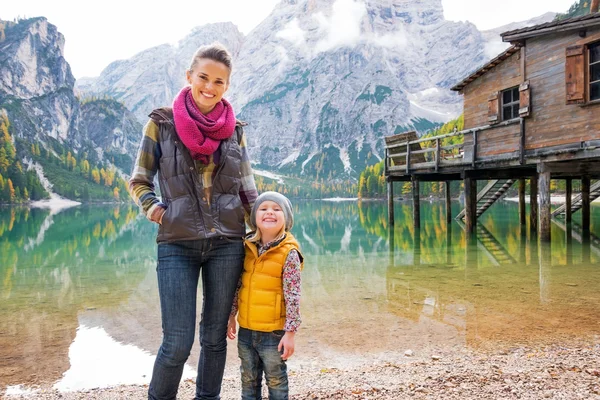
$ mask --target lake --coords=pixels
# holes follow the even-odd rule
[[[519,224],[517,203],[499,201],[479,219],[476,237],[467,237],[458,221],[446,225],[443,202],[423,202],[421,209],[421,230],[413,232],[411,203],[395,203],[396,225],[391,233],[388,228],[386,203],[377,201],[362,202],[296,201],[294,234],[301,244],[305,258],[302,307],[303,325],[297,337],[296,355],[290,362],[290,369],[329,368],[382,361],[411,349],[416,354],[433,354],[439,351],[498,351],[514,347],[576,342],[598,343],[600,332],[600,207],[592,206],[592,242],[583,246],[576,213],[571,229],[552,223],[552,243],[538,243],[537,237]],[[83,205],[54,214],[44,209],[0,208],[0,391],[11,385],[52,385],[61,390],[78,390],[120,384],[147,383],[161,338],[160,315],[155,271],[156,249],[156,227],[140,216],[135,206]],[[193,378],[199,351],[197,342],[184,376]],[[235,347],[230,346],[227,370],[234,374],[238,364]],[[459,203],[453,205],[454,215],[459,212]]]

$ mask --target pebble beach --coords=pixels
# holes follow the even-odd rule
[[[486,353],[473,351],[443,352],[426,356],[415,354],[410,350],[389,357],[389,361],[381,361],[349,368],[295,369],[290,367],[290,399],[313,399],[533,399],[600,399],[600,343],[590,346],[583,345],[574,347],[552,346],[537,349],[525,347],[519,347],[492,353]],[[95,389],[78,392],[60,392],[47,388],[33,388],[21,393],[5,393],[3,399],[111,399],[146,399],[147,385],[135,385]],[[239,379],[233,365],[228,365],[223,383],[222,400],[240,399]],[[181,383],[178,399],[192,399],[194,394],[194,381],[189,379]],[[264,397],[267,398],[267,391],[263,390]]]

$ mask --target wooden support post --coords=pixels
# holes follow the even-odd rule
[[[565,220],[566,224],[571,224],[572,222],[572,179],[567,177],[566,182],[565,207]]]
[[[538,177],[536,173],[530,180],[530,232],[537,235],[538,221]]]
[[[435,171],[438,172],[439,168],[440,160],[440,138],[436,139],[435,161]]]
[[[573,261],[573,247],[572,224],[567,222],[566,227],[565,233],[566,247],[566,264],[568,265],[572,265]]]
[[[420,229],[420,194],[419,196],[420,188],[419,181],[413,177],[412,181],[413,215],[413,225],[416,230]]]
[[[415,229],[414,233],[413,254],[413,264],[416,265],[420,265],[421,263],[421,234],[420,229]]]
[[[522,179],[519,179],[518,194],[519,200],[519,211],[520,225],[522,226],[526,225],[526,212],[525,195],[525,191],[526,183],[524,178],[520,178]]]
[[[581,210],[582,214],[582,230],[581,234],[582,238],[582,262],[587,264],[591,262],[591,247],[590,216],[590,208],[591,204],[590,200],[590,176],[584,175],[581,180],[581,198],[582,206]]]
[[[582,230],[585,234],[590,232],[590,176],[583,176],[581,180],[581,184],[582,218]]]
[[[410,172],[410,148],[409,141],[407,138],[406,147],[406,174],[408,175]]]
[[[394,197],[393,190],[393,180],[389,179],[388,180],[387,190],[388,198],[388,223],[390,227],[394,227],[394,210],[393,195]]]
[[[389,267],[394,267],[395,265],[394,256],[395,258],[395,239],[394,235],[395,231],[393,226],[389,225],[388,228],[388,235],[389,257]]]
[[[538,261],[539,263],[539,289],[540,303],[548,303],[551,299],[551,273],[552,255],[550,242],[542,242],[539,245]],[[542,195],[541,190],[539,195]]]
[[[451,211],[451,204],[450,181],[446,181],[445,184],[445,198],[446,216],[446,220],[448,226],[451,222],[452,218]]]
[[[539,175],[538,183],[539,193],[539,202],[540,224],[540,239],[545,242],[549,242],[551,238],[551,203],[550,199],[551,193],[550,188],[551,176],[550,172],[541,172]]]
[[[466,237],[465,256],[465,280],[469,271],[478,269],[478,253],[477,236],[474,234],[470,234],[467,232],[465,232]]]
[[[521,165],[525,164],[525,137],[526,139],[525,132],[525,120],[522,118],[520,118],[520,135],[519,156],[519,160]],[[525,49],[525,47],[522,47],[522,53]],[[524,57],[522,57],[522,62],[524,62]]]
[[[464,178],[464,188],[465,210],[465,227],[468,234],[472,234],[475,230],[476,223],[477,189],[477,180],[470,178]]]
[[[388,177],[388,170],[390,158],[389,157],[389,153],[387,148],[386,146],[384,153],[385,158],[384,159],[384,176],[387,177]]]
[[[451,222],[447,224],[446,231],[446,263],[449,265],[453,264],[452,263],[452,226]]]
[[[477,157],[477,130],[474,130],[472,134],[473,140],[472,161],[471,159],[472,168],[475,168],[475,164]]]
[[[519,256],[519,262],[525,264],[527,263],[527,240],[526,225],[521,225],[520,227]]]
[[[532,265],[537,265],[539,262],[539,242],[538,237],[535,231],[531,230],[530,229],[529,246],[529,252],[530,250],[529,259],[529,264]]]

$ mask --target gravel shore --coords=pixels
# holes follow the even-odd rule
[[[414,356],[410,350],[403,354],[390,356],[388,361],[378,361],[370,365],[348,368],[307,368],[295,369],[290,367],[290,399],[475,399],[600,399],[600,345],[590,346],[566,347],[555,346],[537,349],[523,347],[487,354],[473,351],[456,353],[443,353],[422,357]],[[4,395],[2,399],[111,399],[146,399],[147,386],[118,386],[81,392],[61,393],[48,388],[38,388],[34,394]],[[240,399],[240,386],[235,366],[228,366],[223,383],[222,400]],[[194,381],[188,380],[180,384],[179,399],[193,399]]]

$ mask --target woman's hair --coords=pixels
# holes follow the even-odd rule
[[[224,64],[231,72],[232,68],[232,59],[231,55],[228,51],[222,44],[218,42],[214,42],[213,44],[207,45],[202,46],[197,49],[191,61],[190,65],[189,70],[192,71],[200,59],[208,59]]]
[[[261,234],[260,229],[257,228],[256,231],[252,232],[248,238],[246,239],[250,242],[255,243],[259,243],[261,239]],[[277,239],[281,238],[285,233],[286,232],[285,227],[285,222],[284,220],[284,225],[280,231],[276,236]]]

